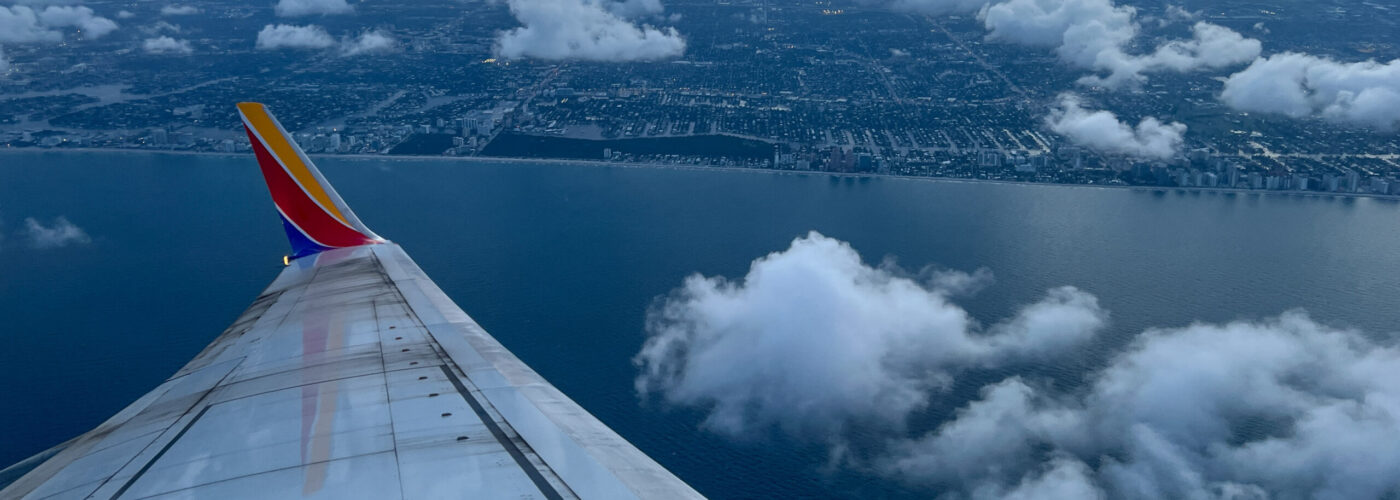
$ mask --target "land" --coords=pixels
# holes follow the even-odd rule
[[[1346,198],[1369,198],[1400,202],[1400,195],[1365,192],[1319,192],[1276,190],[1255,190],[1247,188],[1146,186],[1121,184],[1062,184],[1028,181],[920,176],[872,173],[852,173],[821,171],[797,171],[755,167],[701,165],[678,163],[513,157],[418,155],[341,154],[309,154],[311,158],[398,162],[409,161],[427,161],[472,164],[552,165],[586,168],[635,168],[746,173],[768,175],[825,176],[838,179],[864,179],[883,178],[907,181],[953,183],[981,183],[1050,188],[1115,189],[1160,193],[1198,193],[1228,195]],[[0,148],[0,158],[7,154],[18,154],[40,152],[67,153],[149,154],[185,156],[211,156],[235,158],[248,158],[250,153],[233,153],[198,151],[160,150],[145,150],[126,148],[66,148],[58,150],[41,148]]]
[[[1239,113],[1219,104],[1220,76],[1207,73],[1155,74],[1145,87],[1128,93],[1075,85],[1085,71],[1065,65],[1052,52],[992,41],[974,16],[924,16],[853,4],[745,0],[717,2],[666,1],[690,47],[682,58],[630,63],[503,60],[492,52],[498,31],[518,24],[503,3],[431,1],[409,5],[360,3],[354,16],[317,18],[332,34],[353,33],[365,19],[389,19],[401,47],[388,57],[342,57],[330,51],[257,50],[251,41],[258,28],[278,21],[268,9],[230,1],[197,2],[203,16],[173,19],[179,37],[195,41],[194,55],[149,54],[131,47],[162,28],[140,7],[123,29],[98,40],[52,45],[6,45],[13,71],[0,82],[0,147],[66,149],[110,148],[152,151],[246,152],[233,102],[264,101],[310,153],[354,155],[527,156],[627,163],[1086,185],[1182,187],[1388,195],[1400,192],[1400,141],[1393,131],[1368,130],[1322,120]],[[1283,15],[1258,3],[1210,4],[1210,20],[1249,35],[1266,22],[1272,51],[1298,50],[1347,60],[1400,58],[1392,16],[1335,0],[1296,6]],[[1048,129],[1043,116],[1065,89],[1075,89],[1091,105],[1116,111],[1131,124],[1144,117],[1165,117],[1188,124],[1187,144],[1176,158],[1145,160],[1076,146]],[[1183,36],[1183,26],[1161,28],[1145,24],[1144,45]],[[1162,15],[1160,6],[1140,5],[1140,16]],[[1344,34],[1318,26],[1347,26]]]

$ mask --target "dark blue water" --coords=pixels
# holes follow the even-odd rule
[[[962,305],[988,323],[1040,298],[1048,287],[1071,284],[1096,294],[1113,316],[1109,335],[1078,358],[1047,370],[1070,383],[1143,328],[1267,316],[1301,306],[1321,320],[1389,337],[1400,322],[1400,204],[1382,200],[1164,192],[612,167],[390,160],[318,159],[321,167],[366,223],[404,247],[450,296],[523,360],[617,431],[707,495],[718,497],[926,495],[856,471],[823,475],[824,448],[779,437],[739,443],[698,430],[701,413],[641,403],[633,391],[633,357],[643,341],[647,305],[695,272],[741,278],[754,258],[786,248],[791,239],[813,229],[850,242],[870,261],[893,255],[907,267],[991,268],[997,284]],[[89,429],[170,375],[226,327],[279,271],[286,244],[252,158],[101,153],[2,153],[0,162],[0,410],[0,463],[8,464]],[[94,241],[89,245],[39,250],[25,244],[23,218],[49,219],[62,215],[87,231]],[[950,409],[944,404],[918,420],[935,425]],[[971,396],[984,380],[967,380],[963,392]]]

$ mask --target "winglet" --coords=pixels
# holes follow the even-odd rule
[[[282,126],[260,103],[244,102],[237,105],[258,162],[282,221],[293,250],[291,258],[297,258],[331,249],[385,242],[362,223]]]

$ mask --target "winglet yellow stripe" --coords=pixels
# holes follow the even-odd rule
[[[329,213],[344,224],[350,225],[348,219],[344,216],[294,149],[289,139],[285,136],[261,103],[243,102],[236,106],[266,144],[269,150],[286,168],[299,185]]]

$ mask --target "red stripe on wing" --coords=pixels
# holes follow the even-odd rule
[[[348,247],[374,243],[372,239],[344,225],[315,203],[287,173],[251,130],[245,126],[262,172],[274,202],[280,210],[310,238],[323,245],[334,247]]]

